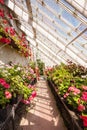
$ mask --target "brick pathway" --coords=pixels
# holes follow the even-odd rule
[[[50,90],[46,83],[47,82],[43,79],[40,79],[37,83],[37,87],[38,91],[37,92],[37,96],[32,103],[29,111],[26,116],[27,117],[23,117],[20,123],[20,130],[67,130],[62,119],[58,110],[56,106],[56,105],[53,95],[52,95]]]

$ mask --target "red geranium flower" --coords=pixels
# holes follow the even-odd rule
[[[8,34],[9,28],[10,27],[6,27],[5,29],[5,33],[6,31]]]
[[[4,0],[0,0],[0,3],[3,4],[4,4]]]
[[[83,120],[83,124],[86,128],[87,126],[87,116],[83,115],[82,117],[81,115],[81,119]]]
[[[6,44],[10,44],[11,40],[10,38],[6,38],[5,41]]]
[[[11,40],[12,39],[8,38],[2,37],[1,39],[0,37],[0,42],[8,44],[10,44]]]
[[[0,78],[0,84],[3,86],[5,86],[3,87],[7,89],[10,88],[10,85],[6,83],[6,81],[4,79]]]
[[[85,110],[85,106],[81,104],[80,104],[77,109],[79,110],[77,111],[81,111]]]
[[[84,101],[87,101],[87,92],[83,92],[82,95],[81,99]]]
[[[2,9],[0,9],[0,16],[3,17],[4,17],[4,10]]]
[[[34,91],[33,90],[32,95],[33,98],[36,97],[36,91]]]
[[[10,27],[10,35],[14,36],[15,35],[15,31],[14,28]]]

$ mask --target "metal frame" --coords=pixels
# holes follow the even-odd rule
[[[67,5],[71,4],[70,6],[72,5],[71,3],[67,4],[67,1],[69,0],[65,0],[65,2],[59,0],[54,0],[55,4],[58,4],[59,7],[63,9],[70,13],[70,14],[78,20],[79,20],[79,22],[78,26],[74,26],[62,16],[63,15],[57,12],[57,11],[53,9],[51,5],[44,0],[35,0],[36,4],[33,4],[33,0],[25,0],[27,7],[27,12],[24,8],[23,5],[19,4],[18,5],[18,0],[17,2],[13,0],[7,0],[14,3],[14,7],[13,11],[15,11],[15,5],[17,5],[20,9],[28,14],[28,21],[26,21],[21,17],[23,16],[18,16],[20,22],[22,26],[25,26],[21,23],[23,22],[29,24],[30,27],[31,25],[31,29],[30,32],[32,33],[33,37],[34,38],[30,37],[30,38],[35,41],[35,46],[37,49],[36,48],[37,52],[39,47],[40,48],[43,49],[41,48],[39,43],[41,42],[42,46],[44,46],[47,48],[49,54],[49,52],[51,53],[51,57],[53,57],[56,63],[56,60],[62,62],[62,61],[65,62],[68,60],[64,57],[63,58],[64,53],[66,55],[75,62],[82,64],[87,65],[85,58],[83,58],[87,56],[85,54],[82,50],[79,50],[79,53],[77,53],[71,48],[76,48],[74,49],[78,51],[79,47],[75,47],[75,43],[74,41],[78,42],[79,46],[84,49],[86,45],[83,46],[82,41],[79,40],[80,37],[86,41],[87,39],[86,33],[84,32],[87,32],[87,23],[86,18],[80,16],[79,10],[74,9],[73,7],[71,8]],[[67,29],[62,27],[55,19],[53,21],[53,18],[44,12],[43,8],[45,9],[53,15],[68,27],[69,27],[70,31],[67,31]],[[58,47],[58,51],[56,51],[54,50],[53,52],[51,51],[52,45],[53,44],[57,49]],[[85,29],[81,31],[80,28],[83,24],[86,28]],[[42,39],[37,35],[40,33],[44,38]],[[60,32],[60,30],[58,33],[58,28],[64,33],[63,36]],[[49,43],[48,45],[44,44],[46,40],[47,38],[48,43]],[[75,32],[76,34],[76,36],[75,36],[71,33]],[[47,21],[44,21],[44,19],[45,17]],[[62,53],[63,51],[63,55],[61,54],[60,56],[60,52]],[[40,19],[39,15],[40,13],[41,17]],[[51,27],[50,24],[50,23],[52,23]],[[49,44],[50,44],[51,47],[49,47]],[[25,27],[24,27],[25,29],[27,28]],[[64,35],[65,33],[67,35]],[[45,50],[44,53],[46,53]],[[54,58],[55,56],[56,58],[56,59]],[[41,7],[38,6],[40,5]],[[35,11],[34,13],[32,12]],[[82,56],[84,55],[84,57],[83,57]],[[56,26],[57,28],[55,28]],[[38,37],[38,41],[37,39]],[[43,40],[44,39],[44,42]],[[41,52],[42,54],[42,51]],[[54,53],[55,52],[57,53]],[[82,55],[81,54],[82,52]],[[58,58],[59,57],[61,58]]]

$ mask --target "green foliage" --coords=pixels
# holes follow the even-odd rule
[[[39,59],[37,59],[37,63],[40,73],[40,75],[43,75],[43,69],[45,68],[45,64]]]
[[[83,105],[85,108],[85,110],[83,110],[84,113],[85,111],[87,116],[87,111],[86,112],[87,104],[87,100],[86,102],[87,98],[86,100],[87,97],[85,93],[85,98],[83,101],[82,98],[81,99],[83,93],[86,92],[87,92],[87,78],[86,73],[87,75],[87,69],[84,67],[80,65],[78,65],[72,62],[68,62],[68,64],[64,65],[66,64],[61,63],[61,65],[57,66],[54,68],[53,67],[53,71],[49,71],[49,68],[47,74],[47,75],[52,81],[58,89],[58,94],[60,94],[68,104],[72,106],[74,109],[78,109],[79,104]],[[83,85],[84,87],[86,89],[83,89]]]
[[[13,65],[15,66],[4,66],[1,68],[0,69],[0,105],[3,107],[5,107],[6,104],[11,102],[10,101],[11,98],[6,98],[5,95],[5,91],[7,91],[13,96],[11,97],[16,97],[18,95],[22,95],[24,100],[27,100],[32,93],[33,91],[33,89],[29,88],[28,87],[29,84],[32,79],[34,74],[31,74],[31,72],[25,68],[21,66],[17,65]],[[9,88],[5,88],[4,85],[5,84],[4,81],[9,84]],[[28,76],[31,76],[31,78],[27,80],[29,81],[27,83],[25,79],[27,79]],[[3,82],[3,86],[2,84],[2,80],[1,82],[2,78],[4,80]]]

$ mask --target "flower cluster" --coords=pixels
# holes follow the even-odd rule
[[[10,84],[8,84],[4,78],[0,78],[0,105],[4,105],[3,106],[10,101],[8,100],[11,99],[12,95],[9,90],[10,86]]]
[[[8,21],[10,20],[8,19],[14,20],[13,16],[12,15],[12,14],[7,11],[5,11],[5,7],[4,9],[2,5],[2,8],[0,10],[0,43],[9,44],[14,47],[13,43],[14,44],[18,47],[15,47],[15,50],[16,48],[18,52],[22,54],[26,57],[32,56],[31,49],[30,49],[28,41],[26,39],[24,34],[23,34],[20,36],[17,34],[14,28],[14,27],[11,26]],[[4,1],[2,0],[0,2],[0,4],[4,4]]]
[[[68,64],[66,64],[66,65],[62,63],[61,65],[57,66],[55,66],[51,72],[50,74],[50,70],[47,71],[47,75],[50,80],[52,80],[52,81],[55,85],[58,90],[58,94],[60,94],[64,100],[67,105],[72,107],[73,110],[78,112],[81,115],[85,114],[86,117],[87,115],[87,78],[86,76],[87,72],[87,68],[84,67],[80,65],[78,65],[72,62],[68,62]],[[78,116],[82,118],[80,119],[83,119],[84,125],[85,126],[87,126],[87,117],[83,118],[84,117]],[[84,77],[86,78],[83,78]]]
[[[31,74],[31,71],[28,70],[30,69],[27,69],[27,73],[25,72],[26,68],[25,70],[22,66],[16,65],[12,65],[14,66],[5,65],[7,66],[2,66],[4,67],[0,68],[0,107],[2,107],[2,108],[11,103],[12,98],[14,98],[18,96],[18,95],[22,95],[22,102],[26,104],[29,104],[32,99],[36,96],[36,89],[35,85],[32,85],[30,84],[32,80],[33,76],[29,79],[28,79],[29,81],[24,80],[26,79],[26,73],[27,75]],[[33,75],[35,73],[32,74]],[[33,69],[32,71],[33,72]]]
[[[10,44],[11,43],[11,39],[9,38],[1,37],[0,40],[1,43]]]
[[[82,115],[81,118],[83,121],[84,128],[85,127],[87,127],[87,116],[86,115]]]

